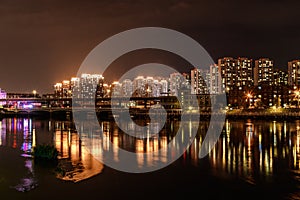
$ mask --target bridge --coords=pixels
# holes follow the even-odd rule
[[[72,117],[73,112],[87,114],[86,112],[91,110],[83,107],[90,106],[92,102],[88,102],[93,99],[80,99],[76,98],[76,102],[72,103],[73,99],[70,97],[65,98],[16,98],[0,99],[0,105],[5,103],[6,107],[1,109],[2,115],[9,116],[25,115],[48,116],[63,116]],[[112,118],[111,105],[113,103],[115,113],[119,113],[121,115],[129,109],[132,116],[137,116],[143,118],[149,117],[149,109],[152,105],[159,104],[165,108],[169,117],[176,117],[180,116],[182,110],[181,105],[176,96],[162,96],[158,97],[131,97],[128,103],[128,98],[123,97],[109,98],[95,98],[95,112],[99,117]],[[208,101],[210,96],[206,95],[197,95],[198,103],[203,111],[210,107]],[[187,98],[184,102],[186,108],[189,107],[191,112],[194,102],[188,102],[192,98]],[[29,104],[34,105],[29,108],[21,105],[30,105]],[[76,105],[73,108],[72,105]]]
[[[66,97],[62,98],[60,97],[52,98],[47,98],[41,97],[43,98],[26,97],[28,98],[12,98],[0,99],[0,105],[10,105],[15,108],[19,104],[40,104],[40,106],[45,108],[54,107],[71,107],[73,99],[72,97]],[[179,107],[179,102],[176,96],[160,96],[158,97],[130,97],[130,102],[134,102],[138,105],[144,105],[144,107],[150,106],[157,103],[161,103],[165,105],[171,105]],[[210,102],[210,98],[215,95],[204,94],[202,95],[196,95],[197,100],[198,98],[199,105],[209,106]],[[109,105],[111,104],[112,99],[113,98],[109,97],[99,98],[95,98],[96,106]],[[120,105],[125,102],[129,102],[127,97],[115,97],[112,102],[116,103],[116,101]],[[75,98],[77,102],[84,102],[92,99],[86,98]],[[188,101],[192,100],[189,95],[185,95],[183,99],[184,99],[185,103],[192,103]]]

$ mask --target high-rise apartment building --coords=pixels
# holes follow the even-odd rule
[[[219,72],[221,75],[221,82],[223,91],[222,92],[226,91],[227,92],[229,91],[237,88],[239,90],[244,90],[253,86],[254,82],[253,77],[253,68],[252,59],[250,59],[243,57],[235,58],[237,59],[230,57],[226,57],[218,59],[218,67]]]
[[[126,79],[122,81],[122,95],[125,97],[131,97],[133,92],[133,84],[131,80],[130,79]]]
[[[80,79],[80,85],[81,97],[84,98],[95,98],[95,93],[100,84],[99,84],[100,82],[103,86],[104,77],[102,75],[98,74],[90,74],[82,73]]]
[[[175,73],[170,74],[169,83],[170,95],[177,96],[182,84],[183,84],[184,80],[184,78],[182,74],[178,72],[173,72]]]
[[[288,62],[288,81],[290,86],[298,86],[296,87],[300,86],[300,60],[293,60]]]
[[[210,89],[209,87],[210,94],[220,94],[222,91],[222,82],[220,74],[218,65],[214,64],[216,65],[211,65],[210,68]]]
[[[280,69],[275,69],[273,75],[273,84],[277,86],[284,86],[288,85],[288,75],[287,71],[279,70]]]
[[[255,86],[263,84],[266,85],[272,85],[274,82],[274,62],[268,58],[261,58],[257,60],[255,60],[254,75],[254,84]]]
[[[191,70],[191,94],[209,94],[209,90],[210,78],[209,70],[204,70],[196,68],[195,68]]]
[[[253,67],[252,60],[245,57],[234,58],[230,57],[226,57],[218,59],[218,69],[221,76],[221,83],[222,93],[225,92],[227,93],[227,102],[229,106],[237,107],[241,106],[245,104],[244,106],[249,105],[249,102],[246,102],[245,99],[247,100],[247,95],[252,88],[254,84],[253,75]]]

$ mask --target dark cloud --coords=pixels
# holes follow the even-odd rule
[[[129,0],[109,1],[89,0],[85,1],[77,0],[70,1],[52,0],[2,0],[0,4],[0,87],[8,91],[29,91],[36,89],[43,93],[52,91],[52,84],[75,75],[82,61],[93,48],[106,38],[117,33],[128,29],[145,26],[160,26],[177,30],[189,35],[203,45],[215,60],[220,57],[227,56],[245,56],[253,58],[264,57],[269,57],[275,60],[275,65],[284,69],[288,60],[300,58],[300,24],[299,1],[265,1],[255,0],[250,2],[233,0],[188,1],[170,0],[172,1],[144,0],[139,1]],[[157,61],[174,64],[174,60],[169,62],[167,56],[150,56],[153,61]],[[142,63],[151,60],[139,55],[132,64]],[[177,68],[186,63],[179,62]],[[126,60],[126,65],[131,66],[130,62]],[[181,66],[184,71],[186,66]]]

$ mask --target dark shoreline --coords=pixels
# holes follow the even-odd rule
[[[225,118],[228,119],[257,119],[274,120],[278,119],[283,120],[289,120],[300,119],[300,112],[280,112],[276,113],[266,112],[261,112],[244,111],[236,113],[232,112],[227,112]],[[62,111],[53,112],[53,113],[41,111],[29,112],[24,112],[14,113],[12,112],[0,113],[0,119],[7,118],[18,118],[22,117],[44,119],[64,119],[69,120],[73,119],[73,113],[69,111],[60,110]],[[107,111],[96,112],[97,117],[101,120],[113,120],[114,118],[111,112]],[[137,113],[131,118],[136,119],[149,119],[149,116],[147,112],[140,112],[142,113]],[[181,120],[181,116],[180,113],[168,113],[168,120]],[[211,112],[200,112],[200,120],[211,120]],[[191,114],[189,119],[195,120],[199,120],[198,115]],[[225,113],[215,113],[214,116],[219,117],[217,116],[223,117]],[[85,113],[81,116],[87,116]],[[118,116],[122,118],[122,115]]]

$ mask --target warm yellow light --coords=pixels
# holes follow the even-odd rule
[[[252,98],[252,96],[249,92],[247,95],[248,98]]]

